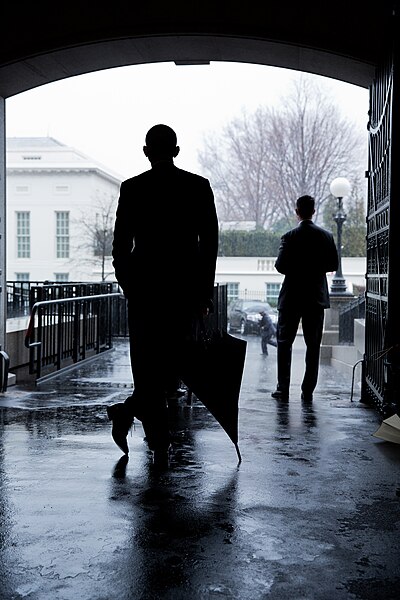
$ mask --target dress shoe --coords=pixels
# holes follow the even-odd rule
[[[288,401],[289,399],[289,393],[278,389],[271,393],[271,397],[276,399],[279,400]]]
[[[129,431],[132,426],[134,419],[133,415],[124,403],[118,403],[107,407],[107,412],[108,418],[112,423],[112,436],[114,441],[124,454],[128,454],[129,450],[127,442],[127,436]]]
[[[312,393],[302,392],[301,395],[301,400],[305,402],[312,402],[313,400],[313,395]]]

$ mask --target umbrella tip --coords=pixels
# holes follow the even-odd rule
[[[238,463],[239,465],[242,461],[242,459],[241,454],[239,449],[238,444],[235,444],[235,448],[237,453],[238,459]]]

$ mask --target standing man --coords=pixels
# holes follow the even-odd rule
[[[332,234],[313,223],[312,218],[315,212],[315,199],[305,194],[296,201],[296,212],[299,222],[298,226],[283,235],[275,266],[278,271],[285,275],[278,300],[277,355],[278,385],[271,397],[281,400],[289,400],[289,394],[292,348],[301,318],[306,349],[305,362],[305,371],[301,387],[302,392],[301,396],[303,401],[312,401],[313,393],[318,380],[319,359],[324,317],[324,310],[330,306],[326,273],[338,270],[338,254]]]
[[[168,449],[170,445],[166,394],[171,380],[179,379],[179,356],[183,343],[192,333],[194,323],[199,314],[205,314],[211,309],[218,244],[218,226],[213,193],[207,179],[177,168],[173,161],[180,151],[175,133],[169,126],[158,124],[148,131],[143,150],[151,165],[151,169],[122,183],[116,216],[113,245],[113,263],[117,280],[128,300],[128,316],[130,340],[130,355],[135,393],[124,402],[108,407],[108,416],[112,423],[112,437],[124,453],[129,453],[126,437],[135,417],[141,420],[149,447],[154,453],[154,462],[160,464],[168,462]],[[161,310],[166,315],[161,336],[158,315]]]
[[[274,346],[277,345],[274,339],[276,335],[276,328],[271,318],[266,311],[263,310],[259,312],[261,316],[260,323],[261,347],[262,355],[268,355],[268,343]]]

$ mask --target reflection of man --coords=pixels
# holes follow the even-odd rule
[[[268,343],[271,345],[276,346],[277,344],[275,340],[276,328],[271,318],[266,311],[262,310],[260,312],[261,318],[259,323],[260,327],[261,343],[262,355],[268,355]]]
[[[279,312],[277,334],[278,383],[276,391],[271,394],[276,399],[288,400],[289,394],[292,347],[301,320],[306,348],[305,363],[305,371],[301,387],[303,400],[310,401],[317,383],[318,375],[320,347],[322,336],[324,316],[324,309],[330,307],[326,273],[338,269],[338,254],[332,234],[313,223],[312,218],[315,211],[315,200],[310,196],[301,196],[296,203],[296,212],[299,222],[298,226],[282,236],[278,255],[275,266],[279,272],[285,275],[278,301]]]
[[[135,416],[141,420],[150,449],[154,451],[154,459],[167,456],[169,437],[166,391],[172,381],[178,377],[178,356],[183,340],[190,335],[195,316],[208,310],[212,303],[218,240],[218,227],[213,194],[208,180],[177,168],[172,161],[179,153],[175,131],[165,125],[156,125],[148,131],[143,149],[151,164],[151,169],[122,183],[115,224],[113,247],[113,261],[116,277],[128,300],[131,363],[134,382],[134,394],[124,402],[108,407],[108,415],[113,424],[112,434],[115,442],[127,455],[128,451],[126,436]],[[158,315],[161,309],[167,317],[161,335]]]

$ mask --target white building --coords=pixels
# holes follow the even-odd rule
[[[102,277],[102,252],[96,251],[95,234],[106,229],[111,235],[114,226],[116,203],[122,178],[77,151],[51,138],[8,138],[7,146],[7,281],[100,281]],[[228,298],[245,297],[257,299],[267,299],[272,302],[277,299],[283,276],[274,269],[275,257],[218,257],[216,283],[228,283]],[[364,286],[366,266],[365,258],[343,258],[342,264],[349,291],[353,293],[353,285]],[[114,281],[114,273],[109,254],[104,265],[105,276],[108,281]],[[253,223],[246,222],[243,228],[252,228]]]
[[[116,203],[122,178],[75,150],[51,138],[42,138],[8,138],[7,144],[7,280],[54,281],[100,281],[102,274],[102,253],[96,245],[95,233],[114,226]],[[114,279],[114,273],[108,257],[104,270],[109,279]]]

